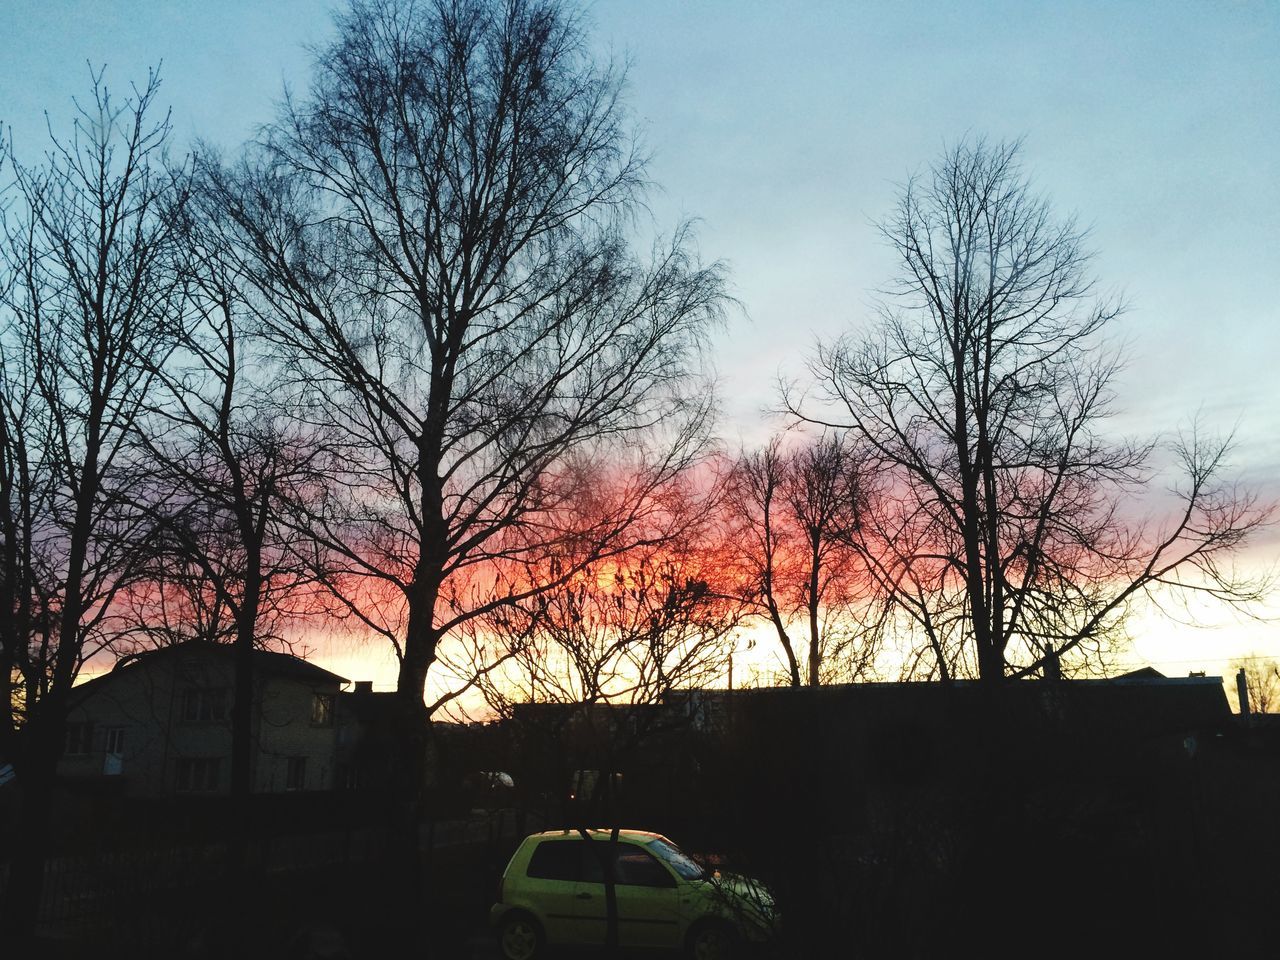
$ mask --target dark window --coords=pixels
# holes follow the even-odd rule
[[[65,728],[64,753],[69,756],[87,755],[90,751],[92,732],[92,725],[88,723],[68,723]]]
[[[615,862],[615,880],[617,884],[650,887],[674,887],[677,883],[670,873],[651,855],[642,848],[628,844],[619,845]]]
[[[357,764],[344,762],[337,765],[336,774],[336,782],[338,789],[351,790],[358,790],[362,785],[362,770]]]
[[[184,692],[181,717],[184,722],[211,722],[224,720],[226,716],[227,691],[221,688],[209,689],[192,688]]]
[[[220,758],[181,758],[176,762],[176,787],[179,792],[212,792],[218,789]]]
[[[571,780],[571,786],[570,799],[588,800],[597,796],[597,792],[600,787],[600,771],[592,769],[575,770]],[[619,772],[614,772],[611,776],[614,796],[620,795],[623,782],[623,775]]]
[[[293,757],[287,759],[285,790],[304,790],[306,785],[306,757]]]
[[[582,858],[585,841],[579,840],[543,840],[534,851],[527,869],[527,876],[531,878],[568,881],[578,881],[581,876]]]
[[[121,727],[115,727],[107,729],[106,746],[106,753],[118,755],[124,753],[125,733],[125,729]]]
[[[312,725],[328,727],[333,725],[335,696],[330,693],[317,693],[313,695],[311,721]]]
[[[583,851],[582,872],[581,879],[586,882],[603,884],[604,878],[601,854],[606,841],[582,841]]]
[[[603,863],[608,851],[608,840],[589,840],[545,840],[536,848],[528,866],[527,875],[531,878],[598,883],[604,883]],[[615,849],[614,872],[615,882],[621,885],[656,887],[673,887],[677,884],[670,872],[645,850],[632,844],[620,842]]]
[[[619,884],[647,886],[675,886],[674,881],[660,865],[652,862],[652,857],[643,850],[621,840],[613,850],[615,882]],[[586,882],[604,884],[604,860],[609,851],[609,840],[599,839],[584,844],[584,855],[582,879]]]

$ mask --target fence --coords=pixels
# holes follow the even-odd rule
[[[188,901],[225,881],[228,855],[226,842],[104,849],[47,859],[39,920],[41,928],[69,935],[117,926],[139,913],[139,904],[151,904],[153,915],[167,901]],[[282,878],[307,871],[375,863],[387,855],[392,838],[386,826],[363,826],[343,829],[268,836],[251,843],[246,855],[264,876]],[[476,817],[421,824],[419,845],[424,853],[447,849],[463,852],[468,848],[482,850],[515,838],[525,819],[511,810],[495,810]],[[0,892],[8,885],[8,866],[0,863]]]

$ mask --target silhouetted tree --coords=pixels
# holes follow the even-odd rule
[[[1104,339],[1120,308],[1096,295],[1081,231],[1032,193],[1018,166],[1018,146],[977,140],[950,149],[927,175],[908,181],[894,215],[880,228],[902,264],[876,330],[820,346],[812,364],[813,394],[787,397],[790,410],[806,421],[848,430],[876,456],[892,486],[879,517],[878,579],[944,674],[970,670],[989,682],[1024,676],[1114,639],[1134,601],[1198,592],[1238,606],[1258,599],[1264,585],[1239,576],[1227,559],[1269,515],[1255,497],[1222,478],[1229,445],[1194,434],[1174,447],[1183,469],[1174,517],[1158,528],[1128,519],[1127,499],[1151,482],[1154,444],[1112,440],[1103,433],[1121,355]]]
[[[560,550],[559,533],[544,517],[573,507],[575,456],[613,458],[633,479],[629,497],[592,532],[584,563],[620,548],[646,496],[688,465],[703,449],[712,402],[697,372],[699,347],[722,302],[720,271],[697,265],[685,228],[646,259],[632,253],[626,235],[640,203],[644,166],[628,134],[619,72],[592,59],[580,22],[554,0],[405,4],[356,2],[338,18],[338,38],[319,55],[308,96],[290,100],[247,160],[233,171],[207,170],[214,195],[234,225],[227,238],[280,354],[293,362],[296,381],[313,387],[314,415],[336,438],[327,498],[310,516],[310,534],[336,557],[335,590],[349,613],[395,647],[406,729],[424,722],[423,690],[446,638],[462,635],[468,622],[574,575],[530,582],[503,573],[506,566],[540,565]]]
[[[721,595],[707,578],[713,575],[669,544],[655,549],[643,549],[583,568],[572,581],[540,594],[519,607],[505,609],[492,620],[494,631],[509,638],[506,647],[515,653],[506,669],[485,683],[493,706],[503,701],[639,707],[657,706],[672,689],[707,685],[723,677],[730,651],[729,638],[741,619],[736,602]]]
[[[252,831],[254,662],[254,649],[284,643],[281,632],[290,619],[322,612],[313,588],[321,568],[310,541],[296,533],[297,506],[320,481],[314,465],[324,451],[316,432],[292,417],[288,394],[280,392],[260,342],[252,337],[252,314],[215,242],[218,211],[205,208],[198,193],[181,224],[182,328],[175,357],[155,371],[156,383],[137,437],[138,456],[153,466],[149,477],[136,493],[152,524],[151,548],[139,567],[144,581],[130,592],[131,634],[148,646],[198,637],[231,644],[233,669],[229,792],[233,811],[227,846],[233,877],[228,890],[233,897],[248,889],[243,872]]]
[[[567,561],[577,571],[571,580],[518,604],[494,610],[489,632],[514,654],[503,671],[487,674],[483,688],[490,707],[513,722],[524,742],[548,744],[560,763],[574,767],[574,802],[568,816],[600,859],[605,896],[606,950],[617,950],[619,931],[614,867],[622,809],[616,792],[626,759],[677,733],[688,734],[689,714],[667,699],[674,690],[708,685],[724,676],[742,606],[715,583],[724,572],[707,532],[697,523],[679,522],[680,538],[664,537],[657,546],[637,548],[607,560],[584,564]],[[593,840],[589,827],[604,824],[609,831],[608,841]],[[592,781],[580,778],[582,763],[596,772]]]
[[[872,672],[879,643],[881,608],[866,572],[861,541],[861,519],[873,487],[867,467],[848,442],[836,435],[809,442],[788,451],[777,437],[760,451],[742,454],[731,473],[726,500],[731,521],[729,533],[744,580],[744,599],[774,628],[785,655],[791,686],[802,685],[801,662],[792,633],[802,631],[807,649],[803,679],[812,686],[831,679],[855,680]]]
[[[154,372],[174,348],[180,284],[174,261],[176,221],[183,201],[182,184],[160,161],[169,131],[168,119],[148,120],[159,82],[155,75],[123,102],[111,97],[100,73],[93,76],[92,97],[80,107],[70,139],[53,138],[43,166],[29,167],[10,157],[14,179],[4,227],[0,349],[0,412],[4,485],[3,517],[5,661],[21,678],[23,720],[16,752],[23,826],[8,888],[9,921],[29,930],[40,901],[54,771],[62,749],[68,694],[83,663],[112,639],[114,599],[136,577],[137,547],[147,541],[145,520],[128,495],[149,467],[128,458],[132,432],[154,386]]]
[[[1230,666],[1232,676],[1242,669],[1245,674],[1247,695],[1250,702],[1246,705],[1238,703],[1238,696],[1234,683],[1227,683],[1231,699],[1236,702],[1240,713],[1274,713],[1280,706],[1280,664],[1274,659],[1255,654],[1250,656],[1231,661]]]

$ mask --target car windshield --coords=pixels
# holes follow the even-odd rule
[[[686,880],[693,880],[705,878],[705,872],[700,865],[670,842],[662,839],[654,839],[647,844],[649,849],[673,868],[679,876]]]

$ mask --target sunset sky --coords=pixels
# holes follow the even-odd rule
[[[587,8],[600,49],[630,60],[630,99],[653,157],[651,209],[659,227],[696,216],[703,257],[726,261],[741,309],[731,316],[716,345],[729,444],[754,443],[774,429],[761,412],[774,402],[777,376],[799,376],[813,340],[867,323],[875,289],[890,277],[894,263],[872,225],[891,209],[898,184],[966,134],[1025,139],[1024,162],[1038,188],[1090,227],[1099,280],[1130,303],[1119,330],[1132,346],[1116,431],[1169,434],[1198,414],[1208,428],[1237,432],[1236,473],[1280,498],[1280,311],[1274,289],[1280,268],[1280,4],[1265,2],[924,3],[776,2],[769,0],[599,0]],[[108,66],[108,82],[119,91],[162,60],[161,102],[172,104],[178,151],[198,135],[230,151],[270,115],[285,82],[305,86],[309,56],[303,47],[330,34],[329,2],[310,0],[4,0],[0,5],[0,122],[10,127],[18,155],[34,161],[45,142],[43,111],[49,111],[55,131],[67,130],[71,97],[87,90],[90,64]],[[1280,624],[1225,624],[1198,630],[1143,620],[1132,659],[1181,675],[1254,650],[1280,656]],[[394,676],[343,641],[321,646],[316,659],[353,678],[376,672],[380,685]],[[1276,562],[1280,539],[1273,530],[1249,556],[1252,563]]]

